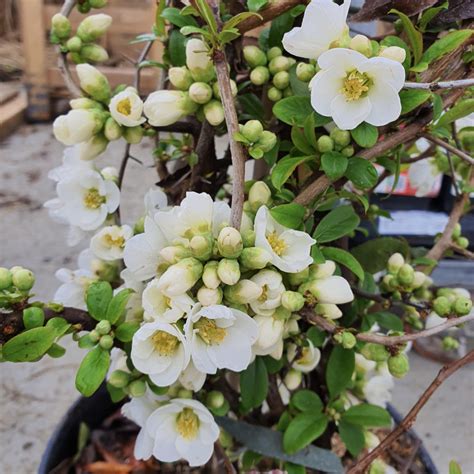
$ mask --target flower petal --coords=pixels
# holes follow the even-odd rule
[[[334,97],[338,95],[343,86],[343,80],[345,76],[345,72],[340,70],[339,68],[331,68],[329,69],[320,71],[316,74],[311,83],[311,104],[315,111],[324,116],[331,116],[331,103]]]
[[[389,82],[379,80],[372,85],[369,91],[368,95],[371,105],[371,110],[365,120],[369,123],[375,126],[382,126],[397,120],[401,113],[401,102],[398,93]]]
[[[352,101],[347,101],[343,95],[340,94],[335,97],[331,103],[331,116],[338,127],[343,130],[351,130],[355,128],[360,124],[365,121],[371,110],[371,103],[367,96],[361,99]]]

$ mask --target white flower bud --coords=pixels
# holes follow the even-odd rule
[[[332,276],[322,279],[314,280],[309,283],[309,290],[317,299],[321,303],[344,304],[353,301],[354,296],[348,282],[343,277],[337,276]]]
[[[99,134],[94,136],[86,142],[79,143],[79,156],[81,160],[91,160],[95,158],[101,154],[105,151],[109,142],[102,134]]]
[[[202,279],[206,287],[213,289],[217,288],[221,282],[218,276],[217,270],[218,266],[218,261],[209,261],[204,267]]]
[[[187,42],[186,47],[186,64],[191,73],[191,74],[195,81],[210,82],[215,76],[215,72],[213,64],[209,56],[208,48],[202,40],[194,38]]]
[[[328,319],[334,320],[340,318],[343,314],[336,304],[322,303],[320,303],[315,306],[315,310],[316,314],[320,315]]]
[[[162,291],[162,293],[168,296],[174,296],[183,294],[192,288],[201,277],[203,269],[202,265],[196,258],[185,258],[168,268],[159,279],[159,285]]]
[[[165,126],[173,124],[185,116],[194,113],[197,109],[198,105],[191,101],[188,94],[182,91],[160,90],[149,95],[144,104],[144,112],[151,126]]]
[[[412,288],[415,289],[422,287],[424,284],[426,279],[426,275],[422,272],[418,271],[415,271],[414,274],[414,278],[412,284]]]
[[[252,143],[257,142],[261,135],[263,131],[263,127],[262,123],[258,120],[250,120],[245,123],[241,129],[241,132],[247,140],[248,140]]]
[[[289,57],[283,56],[279,56],[272,59],[269,64],[269,70],[272,75],[276,75],[279,72],[286,71],[284,72],[288,71],[291,66],[291,62]]]
[[[85,91],[89,96],[98,101],[102,102],[106,102],[109,100],[111,92],[109,83],[106,77],[96,68],[88,64],[80,64],[76,66],[76,71],[78,75],[81,89]]]
[[[66,48],[71,52],[79,53],[82,47],[82,40],[77,36],[72,36],[66,43]]]
[[[173,67],[168,70],[168,75],[170,82],[176,89],[184,91],[188,90],[192,83],[193,83],[193,79],[189,70],[184,66],[180,67]]]
[[[366,56],[370,56],[372,53],[372,46],[370,41],[368,37],[364,35],[358,34],[350,40],[350,49],[357,51]]]
[[[105,136],[109,141],[113,141],[119,139],[122,135],[122,130],[120,126],[115,120],[113,117],[109,117],[106,121],[104,126],[104,130],[103,132]]]
[[[220,232],[217,241],[217,245],[219,252],[223,257],[228,258],[235,258],[239,257],[243,249],[243,244],[242,237],[239,231],[232,227],[224,227]]]
[[[190,240],[189,245],[190,248],[194,257],[200,259],[206,261],[210,258],[212,254],[214,241],[212,235],[199,235],[195,236]]]
[[[132,127],[125,127],[123,131],[123,137],[128,143],[132,144],[136,144],[140,143],[143,137],[144,131],[144,129],[140,126],[136,126]]]
[[[259,270],[265,268],[271,260],[272,258],[271,254],[266,250],[261,248],[255,247],[247,247],[242,250],[240,257],[240,261],[242,265],[246,268],[253,270]]]
[[[207,103],[211,100],[213,93],[212,89],[207,83],[203,82],[194,82],[189,89],[189,95],[190,99],[197,103],[202,105]]]
[[[249,191],[248,197],[248,201],[252,210],[255,212],[263,205],[268,206],[271,200],[271,191],[267,184],[262,181],[256,181],[251,187]]]
[[[336,270],[336,266],[334,262],[330,260],[326,260],[323,264],[314,264],[310,266],[310,279],[323,279],[332,276]]]
[[[295,390],[301,385],[302,379],[302,374],[301,372],[294,369],[290,369],[287,373],[284,378],[284,383],[288,390]]]
[[[198,290],[197,294],[197,298],[199,302],[204,306],[218,305],[222,302],[223,294],[220,288],[213,289],[203,286]]]
[[[314,65],[307,63],[302,62],[297,64],[296,70],[296,74],[298,79],[304,82],[310,82],[310,81],[314,76],[316,71]]]
[[[224,284],[229,285],[235,285],[239,281],[240,277],[240,268],[237,260],[234,260],[225,258],[219,261],[217,269],[217,273],[219,278]]]
[[[100,38],[107,30],[112,23],[112,19],[109,15],[103,14],[97,14],[86,17],[79,25],[77,29],[77,34],[84,43],[89,43],[94,41]]]
[[[243,279],[236,284],[232,286],[227,286],[224,293],[226,300],[232,303],[237,304],[247,304],[258,299],[261,295],[263,290],[260,286],[248,279]]]
[[[69,114],[57,117],[53,124],[53,132],[57,140],[66,145],[71,145],[81,143],[90,140],[94,134],[98,132],[103,127],[103,114],[93,109],[73,109],[67,113]]]
[[[109,57],[107,50],[101,46],[96,44],[88,44],[81,47],[80,54],[82,59],[87,62],[93,62],[98,63],[108,61]]]
[[[181,259],[191,257],[192,255],[190,250],[180,245],[173,246],[168,246],[163,248],[160,252],[160,256],[167,262],[171,264],[174,264],[181,260]]]
[[[106,167],[101,170],[101,174],[105,180],[113,181],[116,182],[118,178],[119,174],[118,168],[110,166]]]
[[[220,125],[225,119],[223,106],[220,101],[214,100],[209,101],[204,107],[204,114],[207,120],[211,125],[216,126]]]
[[[391,46],[389,47],[382,47],[379,53],[379,56],[401,63],[405,61],[406,57],[406,53],[405,49],[402,48],[397,46]]]
[[[69,104],[72,109],[92,109],[103,110],[101,105],[96,101],[85,97],[80,97],[82,98],[73,99],[69,101]]]

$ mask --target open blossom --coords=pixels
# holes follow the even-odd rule
[[[313,343],[308,339],[308,345],[301,348],[300,354],[298,354],[297,347],[295,344],[289,344],[287,351],[287,359],[291,362],[292,368],[300,371],[304,373],[308,373],[315,369],[319,362],[321,358],[321,353],[319,348],[314,347]]]
[[[311,102],[314,109],[322,115],[331,117],[339,128],[345,130],[352,130],[364,121],[375,126],[382,126],[394,121],[401,115],[401,102],[398,94],[404,84],[405,76],[405,70],[399,62],[380,57],[368,58],[359,52],[343,48],[335,48],[324,53],[317,59],[321,70],[316,74],[311,82]]]
[[[253,318],[256,323],[257,323],[259,330],[258,338],[252,348],[255,355],[269,355],[283,347],[283,338],[285,326],[285,322],[281,319],[276,318],[272,316],[264,316],[258,315]]]
[[[110,261],[121,259],[123,257],[123,253],[126,242],[133,236],[133,231],[131,227],[127,225],[120,226],[115,225],[109,226],[103,228],[92,237],[91,242],[91,249],[95,256],[103,260]]]
[[[312,59],[316,59],[338,41],[348,34],[348,28],[346,21],[351,1],[349,0],[344,0],[343,4],[339,6],[331,0],[312,0],[307,7],[304,14],[301,27],[295,27],[284,35],[282,43],[285,49],[290,53],[298,57]]]
[[[142,116],[143,108],[143,103],[136,90],[132,87],[127,87],[126,89],[112,97],[109,106],[110,112],[115,121],[124,126],[128,127],[132,127],[140,125],[147,120]]]
[[[176,326],[166,323],[155,321],[156,322],[146,323],[133,335],[132,345],[131,358],[134,365],[141,373],[148,374],[152,382],[159,386],[168,386],[177,381],[181,373],[189,363],[189,354],[188,345],[183,335]]]
[[[285,290],[285,288],[282,282],[282,275],[278,272],[269,269],[267,270],[262,270],[253,276],[250,280],[261,288],[261,293],[258,298],[250,302],[250,306],[253,311],[259,315],[266,316],[271,316],[274,312],[276,308],[280,306],[282,295]]]
[[[296,273],[304,269],[314,261],[310,255],[311,247],[316,241],[307,233],[287,228],[278,223],[271,215],[267,206],[261,206],[258,211],[255,218],[255,246],[268,251],[272,257],[271,263],[280,270],[289,273]]]
[[[416,162],[410,165],[408,172],[409,182],[410,180],[410,186],[416,189],[415,197],[423,197],[429,195],[437,186],[442,175],[442,173],[437,164],[436,159],[432,158],[428,158]]]
[[[221,305],[202,307],[198,303],[188,316],[185,326],[185,333],[190,345],[192,360],[195,366],[199,371],[211,374],[216,373],[217,369],[227,369],[239,372],[247,368],[251,361],[252,355],[251,347],[258,337],[258,327],[253,319],[241,311]]]
[[[308,283],[308,287],[310,291],[317,299],[318,303],[334,305],[348,303],[354,299],[353,293],[347,280],[340,276],[332,275],[336,268],[334,262],[327,261],[323,264],[317,265],[313,272],[313,280]],[[326,310],[334,320],[340,315],[331,306],[327,307],[323,306],[319,308],[324,313]]]
[[[158,408],[149,416],[146,422],[146,431],[153,441],[152,455],[161,462],[174,462],[184,458],[192,466],[199,466],[204,464],[211,458],[214,448],[214,443],[219,435],[219,429],[213,417],[206,407],[196,400],[173,398],[169,403]]]
[[[393,377],[387,374],[382,374],[371,377],[366,383],[363,389],[364,397],[369,403],[380,406],[385,408],[387,404],[392,398],[391,390],[393,389],[394,385]]]
[[[188,365],[181,374],[179,378],[179,382],[185,389],[194,391],[195,392],[199,391],[203,386],[205,382],[206,378],[206,373],[199,371],[195,366],[191,359]]]

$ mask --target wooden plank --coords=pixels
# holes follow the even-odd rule
[[[25,75],[24,82],[27,89],[28,97],[28,105],[26,114],[28,119],[38,121],[50,119],[50,102],[46,66],[46,53],[45,36],[46,32],[43,21],[43,4],[42,0],[18,0],[20,17],[21,33],[23,44],[25,63]]]
[[[25,91],[22,91],[12,99],[0,106],[0,140],[2,140],[14,131],[23,121],[25,111],[27,107],[27,96]]]

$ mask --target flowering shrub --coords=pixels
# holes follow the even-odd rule
[[[377,40],[350,33],[347,23],[350,1],[313,0],[306,6],[290,0],[275,2],[249,0],[246,7],[196,0],[184,6],[160,1],[153,32],[136,38],[146,45],[137,65],[135,83],[112,88],[104,74],[90,63],[104,62],[109,55],[97,42],[113,20],[102,12],[85,17],[74,33],[67,17],[76,2],[67,0],[62,12],[53,17],[51,35],[62,60],[76,63],[78,87],[65,67],[67,82],[82,94],[70,101],[71,110],[54,121],[54,136],[66,146],[62,165],[50,172],[58,196],[45,203],[52,218],[69,226],[68,242],[73,245],[86,242],[76,270],[58,269],[60,285],[51,304],[33,300],[34,273],[21,267],[0,268],[3,360],[21,362],[63,355],[60,339],[69,335],[87,352],[76,374],[76,388],[89,397],[105,382],[113,402],[125,401],[121,411],[141,427],[135,445],[135,458],[174,462],[184,459],[191,466],[203,466],[215,453],[244,471],[265,461],[267,466],[282,466],[290,472],[305,472],[305,468],[339,472],[343,463],[355,473],[369,468],[371,473],[394,471],[378,455],[389,447],[372,430],[392,424],[386,407],[394,381],[409,372],[409,342],[474,319],[470,294],[463,289],[436,288],[429,275],[441,257],[454,252],[473,258],[459,223],[472,191],[472,127],[462,121],[473,112],[472,79],[466,79],[472,58],[471,30],[435,22],[444,8],[399,2],[403,11],[390,10],[396,33]],[[380,181],[408,166],[421,196],[431,191],[433,175],[450,174],[458,195],[446,228],[431,250],[412,248],[402,239],[368,236],[364,223],[388,214],[369,200]],[[119,210],[126,197],[121,190],[132,145],[154,138],[154,155],[160,183],[144,195],[144,209],[134,222],[122,223]],[[139,89],[141,68],[162,68],[162,88],[143,97]],[[101,167],[100,158],[112,140],[126,141],[125,157],[116,167]],[[154,40],[165,44],[163,64],[145,59]],[[243,34],[273,18],[258,40]],[[223,157],[217,157],[214,138],[223,136],[228,148]],[[82,14],[107,2],[87,0],[77,5]],[[444,342],[446,349],[456,348],[457,340],[450,335]],[[245,174],[244,161],[253,165],[253,177]]]

